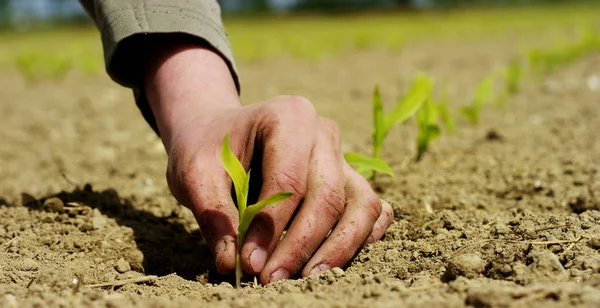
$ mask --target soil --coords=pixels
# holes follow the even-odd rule
[[[391,131],[382,157],[391,163],[397,177],[379,176],[375,185],[381,196],[394,205],[395,221],[382,240],[363,248],[345,269],[334,269],[322,275],[258,286],[249,281],[241,291],[231,287],[233,277],[217,275],[211,255],[190,212],[171,198],[164,177],[166,156],[159,140],[140,117],[128,90],[121,89],[104,76],[91,77],[72,72],[61,82],[44,81],[28,87],[16,71],[6,70],[1,73],[0,168],[0,307],[186,307],[190,306],[383,307],[600,307],[600,105],[600,92],[591,90],[585,80],[600,71],[600,55],[595,53],[542,79],[526,78],[519,93],[509,99],[504,108],[486,107],[477,128],[460,119],[457,133],[437,139],[421,162],[413,162],[415,130],[412,122]],[[345,150],[370,154],[370,99],[373,83],[379,83],[388,106],[405,89],[416,72],[423,71],[446,83],[453,107],[468,103],[473,87],[485,76],[494,72],[538,38],[509,36],[466,43],[446,41],[413,44],[394,52],[383,49],[353,50],[319,60],[305,61],[286,57],[241,63],[243,98],[248,104],[279,94],[307,95],[323,116],[333,118],[342,128]],[[94,288],[87,285],[147,277],[145,282]]]

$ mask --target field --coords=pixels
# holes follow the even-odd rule
[[[192,214],[172,198],[165,181],[166,155],[161,143],[139,114],[129,91],[114,84],[103,72],[102,55],[97,33],[92,29],[58,29],[36,33],[0,33],[0,307],[187,307],[191,306],[286,307],[600,307],[600,76],[600,47],[570,48],[588,31],[600,31],[596,7],[562,7],[458,11],[453,13],[362,15],[329,18],[319,17],[225,20],[241,74],[243,102],[252,104],[279,94],[300,94],[312,101],[321,115],[339,122],[343,137],[343,150],[370,155],[372,126],[371,103],[374,84],[379,84],[385,106],[389,110],[398,96],[405,93],[418,71],[434,77],[436,98],[445,90],[457,126],[455,134],[442,133],[419,162],[414,161],[416,130],[413,119],[391,130],[381,156],[394,169],[395,177],[377,176],[376,190],[394,206],[395,221],[382,240],[364,248],[346,268],[321,275],[263,286],[249,285],[238,291],[231,286],[234,276],[219,276]],[[504,70],[515,58],[524,68],[518,91],[484,105],[478,125],[470,125],[458,108],[470,104],[477,84],[490,75],[495,81],[494,97],[501,97]],[[146,281],[118,286],[111,282],[147,277]]]

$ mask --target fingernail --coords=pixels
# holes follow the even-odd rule
[[[289,278],[289,274],[287,270],[283,269],[278,269],[278,270],[271,274],[269,282],[270,283],[280,280],[284,280]]]
[[[228,243],[226,239],[221,239],[217,244],[215,247],[215,255],[220,255],[226,251],[228,247]]]
[[[253,270],[258,273],[262,270],[266,262],[267,256],[267,252],[263,249],[259,247],[260,248],[257,248],[251,253],[250,258],[250,264]]]
[[[319,275],[331,269],[329,265],[325,264],[320,264],[312,268],[311,272],[310,270],[310,275]]]

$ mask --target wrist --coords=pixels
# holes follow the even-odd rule
[[[186,35],[166,35],[151,45],[158,46],[151,50],[146,61],[144,80],[144,85],[147,97],[165,147],[169,150],[171,139],[192,122],[199,120],[209,119],[229,110],[241,107],[235,82],[229,67],[223,58],[200,40]]]

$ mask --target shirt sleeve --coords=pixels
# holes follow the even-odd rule
[[[136,102],[142,114],[151,126],[157,132],[156,122],[149,107],[147,99],[143,90],[142,65],[145,54],[151,41],[149,34],[186,34],[199,38],[221,55],[228,65],[239,92],[239,83],[238,76],[229,42],[222,24],[220,8],[216,0],[80,0],[81,4],[94,21],[100,32],[103,48],[106,69],[110,77],[119,84],[133,89]]]

